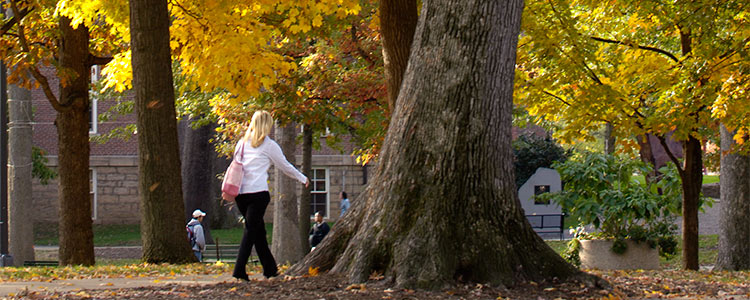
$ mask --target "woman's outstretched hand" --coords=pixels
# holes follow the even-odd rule
[[[306,178],[305,186],[306,188],[309,187],[310,182],[309,177],[307,180]]]

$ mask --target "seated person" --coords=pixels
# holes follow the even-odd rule
[[[313,251],[316,246],[320,243],[330,230],[330,228],[327,223],[323,221],[323,216],[320,212],[316,212],[314,217],[315,221],[309,233],[309,241]]]

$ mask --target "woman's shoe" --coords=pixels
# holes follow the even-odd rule
[[[274,272],[276,273],[269,275],[265,275],[264,273],[264,277],[267,279],[269,279],[279,276],[279,273],[278,272]]]
[[[245,282],[249,281],[249,277],[246,275],[242,276],[234,275],[233,273],[232,277],[236,278],[239,281],[245,281]]]

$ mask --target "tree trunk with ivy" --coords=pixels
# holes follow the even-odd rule
[[[174,92],[169,41],[169,16],[166,0],[130,0],[130,29],[132,40],[132,55],[133,77],[138,134],[139,166],[139,192],[141,200],[141,235],[143,246],[143,260],[152,263],[180,263],[196,261],[188,242],[184,221],[184,207],[181,186],[181,175]]]
[[[721,174],[720,188],[721,208],[718,255],[715,266],[715,270],[727,270],[734,271],[750,269],[750,221],[750,156],[736,153],[732,153],[736,144],[733,139],[735,133],[722,126],[721,131]]]
[[[583,274],[559,256],[535,233],[526,219],[518,199],[514,181],[511,145],[511,119],[515,55],[523,2],[519,0],[507,1],[464,1],[424,1],[403,84],[383,147],[375,177],[351,209],[316,249],[301,262],[290,269],[291,274],[304,274],[310,267],[346,275],[353,282],[364,282],[373,273],[385,274],[386,279],[401,287],[439,288],[455,280],[508,285],[527,280],[564,279]]]
[[[90,65],[86,63],[89,56],[88,42],[89,36],[88,30],[84,25],[74,29],[70,26],[71,20],[65,17],[60,17],[59,22],[61,37],[59,52],[60,68],[69,71],[66,83],[60,85],[59,103],[63,108],[57,115],[55,122],[58,134],[59,184],[59,260],[61,265],[93,265],[95,261],[93,241],[92,212],[90,189],[89,147],[89,105]]]

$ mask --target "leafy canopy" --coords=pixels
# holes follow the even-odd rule
[[[677,140],[686,140],[689,134],[699,139],[714,134],[717,119],[738,130],[738,142],[747,133],[750,113],[746,104],[750,62],[747,58],[750,48],[750,15],[748,1],[681,1],[668,3],[626,0],[599,1],[589,0],[562,0],[540,1],[527,1],[523,19],[523,32],[519,44],[516,101],[531,114],[563,125],[556,135],[565,141],[590,139],[604,121],[614,124],[614,134],[621,138],[628,138],[648,132],[660,136],[672,131]],[[625,145],[636,147],[632,140]]]

